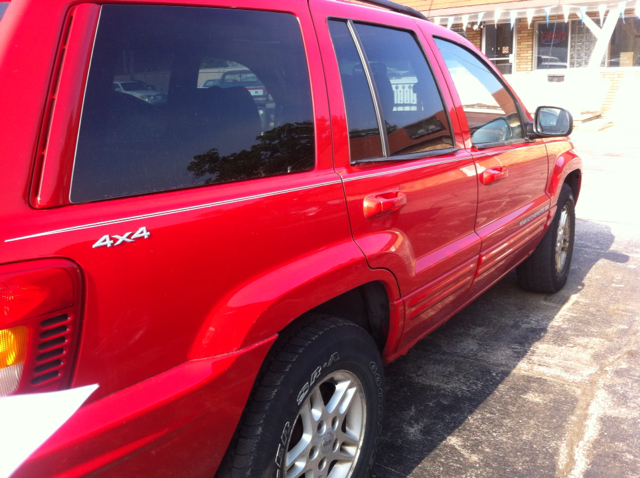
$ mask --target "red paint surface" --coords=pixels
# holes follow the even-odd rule
[[[316,128],[316,169],[299,174],[69,206],[68,191],[82,94],[99,7],[66,0],[43,2],[27,0],[10,4],[0,28],[0,103],[9,114],[0,115],[3,182],[0,192],[2,206],[0,264],[64,257],[76,264],[83,278],[80,346],[70,386],[101,385],[86,405],[29,460],[15,476],[80,476],[95,472],[115,476],[142,476],[160,470],[168,475],[212,476],[222,458],[263,359],[277,333],[306,311],[366,282],[380,281],[389,295],[390,321],[384,359],[392,360],[456,312],[529,255],[549,223],[547,211],[529,219],[545,207],[552,212],[563,181],[582,164],[566,138],[477,150],[471,145],[469,130],[459,99],[431,36],[436,34],[473,49],[470,43],[449,31],[411,17],[345,2],[310,1],[281,0],[273,5],[258,0],[216,1],[215,6],[289,12],[298,17],[308,60]],[[326,22],[328,16],[388,25],[412,32],[421,43],[440,88],[458,151],[408,161],[351,165],[344,103],[337,64]],[[146,226],[151,237],[116,247],[91,248],[100,237],[134,231]],[[365,198],[391,192],[405,198],[380,214],[365,217]],[[500,166],[508,169],[508,176],[489,185],[481,184],[478,174]],[[174,0],[173,5],[204,6],[213,2]],[[62,35],[73,11],[68,40]],[[120,1],[116,3],[154,4],[158,1]]]

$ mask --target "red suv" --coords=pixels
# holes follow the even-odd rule
[[[0,132],[2,183],[0,190],[0,395],[25,394],[99,384],[87,403],[16,472],[15,477],[75,476],[364,477],[369,472],[380,433],[384,393],[383,364],[395,359],[517,266],[519,280],[528,290],[554,292],[565,284],[570,266],[582,165],[567,137],[573,127],[568,111],[542,106],[533,119],[493,65],[462,37],[426,21],[418,12],[386,1],[308,0],[128,0],[88,2],[81,0],[15,0],[0,3]],[[266,106],[244,86],[199,88],[204,80],[231,68],[253,74],[271,96]],[[150,102],[112,87],[128,80],[151,85],[164,101]]]

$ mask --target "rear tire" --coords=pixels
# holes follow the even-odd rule
[[[567,184],[563,184],[559,197],[555,217],[542,240],[532,255],[517,268],[518,284],[526,290],[537,292],[550,293],[558,292],[565,284],[568,278],[574,245],[575,225],[575,208],[572,190]]]
[[[231,444],[218,473],[217,478],[285,478],[304,477],[308,471],[313,471],[313,477],[338,478],[363,478],[369,476],[381,430],[384,394],[384,382],[381,358],[375,343],[366,331],[351,322],[328,316],[314,316],[306,319],[298,326],[279,337],[263,365]]]

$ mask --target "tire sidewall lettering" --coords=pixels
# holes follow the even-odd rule
[[[330,367],[336,361],[340,360],[339,352],[333,352],[329,358],[327,362],[325,362],[321,365],[317,366],[311,374],[309,382],[306,382],[300,390],[297,396],[297,403],[299,407],[302,402],[315,382],[322,374],[323,369]]]

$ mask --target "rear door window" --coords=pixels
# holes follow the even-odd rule
[[[354,22],[331,20],[329,24],[340,71],[350,136],[351,161],[380,157],[430,153],[451,148],[453,144],[451,131],[441,96],[423,52],[416,39],[411,32]]]
[[[294,173],[311,169],[315,166],[313,113],[307,64],[298,21],[292,14],[224,9],[156,6],[107,5],[102,8],[86,89],[73,174],[70,199],[76,203]]]

